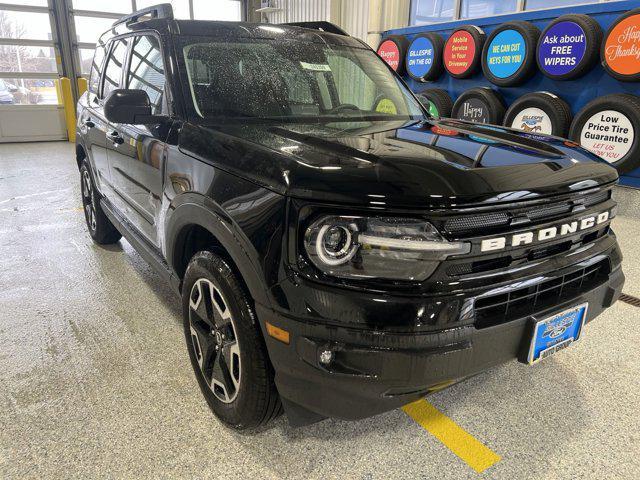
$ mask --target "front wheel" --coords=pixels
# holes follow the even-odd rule
[[[99,195],[96,190],[87,164],[83,163],[80,170],[81,178],[81,183],[82,201],[85,218],[90,235],[95,242],[102,245],[112,244],[118,241],[122,237],[119,232],[106,216],[101,207],[99,201]]]
[[[238,430],[252,429],[267,423],[281,413],[281,403],[275,387],[273,369],[269,361],[253,308],[243,287],[225,260],[209,251],[203,251],[196,254],[189,263],[185,276],[182,290],[184,331],[191,362],[200,387],[210,407],[218,418],[227,425]]]

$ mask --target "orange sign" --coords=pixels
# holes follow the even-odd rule
[[[608,66],[612,71],[621,75],[636,75],[640,73],[640,14],[636,14],[624,18],[611,29],[606,38],[603,53],[603,58]]]

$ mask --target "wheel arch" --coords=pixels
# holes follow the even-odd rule
[[[264,278],[260,273],[258,255],[254,248],[235,226],[231,218],[227,215],[209,199],[205,197],[192,196],[191,198],[177,206],[167,221],[165,237],[166,257],[169,264],[180,280],[180,289],[190,259],[200,250],[212,250],[226,259],[242,283],[255,301],[264,305],[270,305]]]
[[[78,168],[79,169],[80,169],[84,160],[87,159],[87,154],[85,149],[83,145],[77,142],[76,147],[76,160]]]

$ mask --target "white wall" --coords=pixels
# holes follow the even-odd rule
[[[0,143],[51,140],[67,140],[66,125],[64,115],[64,108],[60,105],[1,105],[0,110]]]
[[[410,0],[275,0],[274,6],[281,10],[264,15],[270,23],[279,23],[309,21],[330,21],[340,26],[353,36],[368,42],[372,47],[376,47],[380,39],[380,32],[393,28],[408,26]]]

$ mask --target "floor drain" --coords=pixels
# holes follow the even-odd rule
[[[635,307],[636,307],[640,308],[640,298],[635,297],[624,293],[622,293],[619,298],[619,300]]]

